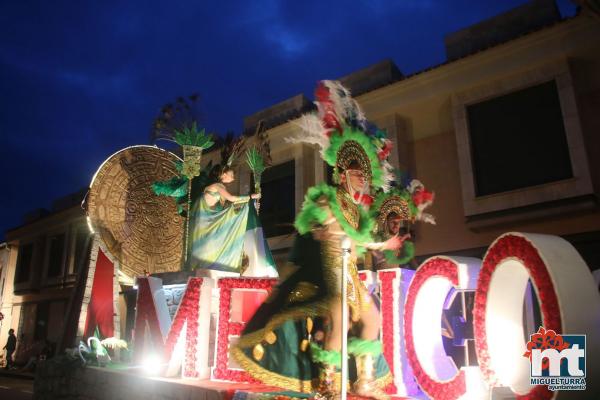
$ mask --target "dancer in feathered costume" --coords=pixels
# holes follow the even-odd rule
[[[376,269],[395,268],[409,263],[414,257],[414,244],[409,238],[412,225],[419,221],[435,224],[435,220],[433,216],[422,211],[433,203],[434,193],[427,190],[419,180],[413,180],[404,188],[394,188],[387,192],[382,192],[377,195],[370,211],[377,222],[375,237],[380,240],[386,240],[395,235],[400,235],[406,238],[401,249],[394,251],[372,251],[373,265]]]
[[[316,90],[318,113],[302,116],[300,124],[306,134],[301,138],[291,140],[319,144],[324,161],[334,168],[334,179],[336,186],[321,184],[309,189],[303,206],[295,221],[298,234],[290,258],[291,274],[280,282],[246,327],[237,345],[232,350],[232,355],[251,375],[265,383],[300,392],[316,393],[318,398],[335,398],[339,393],[341,358],[341,347],[342,237],[349,237],[352,242],[347,285],[347,298],[354,336],[349,339],[348,350],[351,357],[349,369],[353,393],[374,398],[385,398],[384,389],[392,380],[379,340],[380,314],[358,277],[355,258],[367,249],[396,250],[402,246],[403,238],[395,236],[382,243],[374,243],[371,235],[376,220],[366,210],[373,199],[369,193],[380,188],[388,188],[391,168],[386,160],[391,145],[382,132],[370,128],[358,106],[346,89],[337,82],[322,81]]]

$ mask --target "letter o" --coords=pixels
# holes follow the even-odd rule
[[[490,386],[507,386],[522,399],[550,399],[557,394],[540,385],[531,387],[529,383],[530,361],[522,355],[526,349],[526,341],[522,317],[524,296],[527,284],[530,278],[539,300],[544,328],[567,334],[588,334],[588,349],[597,348],[596,335],[600,314],[600,298],[593,284],[593,280],[587,266],[575,249],[561,237],[537,234],[507,233],[495,240],[486,253],[478,279],[474,310],[474,330],[478,360],[482,374]],[[590,362],[596,362],[588,350],[587,359],[590,372]]]

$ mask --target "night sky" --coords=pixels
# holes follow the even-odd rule
[[[2,188],[0,192],[0,242],[6,230],[22,224],[23,214],[37,208],[49,208],[53,200],[86,187],[101,162],[113,153],[127,146],[148,143],[152,121],[163,105],[179,96],[200,93],[202,124],[210,132],[242,131],[243,117],[300,93],[305,93],[310,99],[317,80],[334,79],[388,58],[393,60],[404,74],[410,74],[445,61],[444,35],[498,14],[526,2],[522,0],[496,0],[284,1],[105,1],[4,1],[0,3],[0,163]],[[575,8],[568,0],[558,0],[562,16],[572,16]]]

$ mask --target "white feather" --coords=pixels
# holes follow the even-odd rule
[[[327,135],[327,129],[324,127],[322,122],[316,114],[312,113],[310,114],[306,114],[300,117],[298,121],[293,121],[292,123],[299,127],[303,132],[293,137],[286,138],[285,141],[289,143],[300,143],[315,144],[319,146],[321,155],[323,155],[324,150],[329,146],[329,139]]]
[[[340,122],[347,122],[350,120],[355,119],[361,126],[364,130],[366,127],[366,118],[363,111],[358,104],[352,97],[350,91],[337,81],[324,81],[324,85],[329,89],[330,97],[334,107],[336,114],[340,120]]]
[[[417,189],[424,188],[424,186],[419,180],[415,179],[413,179],[410,183],[408,189],[411,194],[415,192]]]
[[[435,218],[433,215],[426,213],[419,212],[417,216],[417,220],[418,220],[435,225],[436,223]]]
[[[383,177],[384,183],[382,187],[382,188],[386,193],[390,190],[392,181],[395,181],[394,169],[390,163],[386,160],[385,160],[381,163],[383,170]]]

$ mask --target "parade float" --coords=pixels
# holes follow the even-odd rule
[[[269,269],[262,236],[252,233],[255,255],[250,262],[259,263],[234,276],[207,276],[185,268],[189,244],[189,214],[194,178],[201,176],[201,153],[213,143],[194,128],[179,136],[183,158],[154,146],[131,146],[112,155],[99,168],[92,181],[87,200],[88,222],[94,238],[79,320],[78,340],[99,335],[97,349],[104,339],[130,335],[131,357],[122,369],[88,368],[76,376],[86,383],[87,389],[78,389],[91,398],[121,398],[140,399],[161,393],[176,398],[295,398],[286,388],[266,387],[236,364],[229,351],[254,313],[276,287],[278,279]],[[360,280],[380,299],[382,352],[394,377],[384,389],[390,396],[400,398],[463,399],[516,398],[525,399],[594,398],[600,389],[592,377],[600,367],[600,297],[589,269],[577,251],[561,237],[508,231],[491,243],[483,259],[437,255],[424,260],[417,269],[394,268],[360,272]],[[444,341],[444,310],[461,301],[459,323],[454,325],[453,343],[464,348],[466,362],[461,367],[449,356]],[[420,205],[423,193],[414,190],[422,186],[412,183],[396,195],[410,206],[406,218],[428,220]],[[583,337],[583,357],[555,361],[549,352],[569,351],[569,337]],[[571,378],[567,384],[559,379],[553,383],[577,386],[580,390],[556,390],[550,380],[533,381],[536,361],[547,376]],[[256,148],[246,154],[258,191],[264,166]],[[135,299],[129,308],[118,305],[124,287]],[[133,322],[131,333],[121,323],[125,311]],[[410,246],[410,255],[394,260],[401,265],[415,254]],[[265,346],[275,342],[268,334],[263,338]],[[102,384],[109,384],[111,390],[98,390]],[[475,356],[469,356],[469,343]]]

